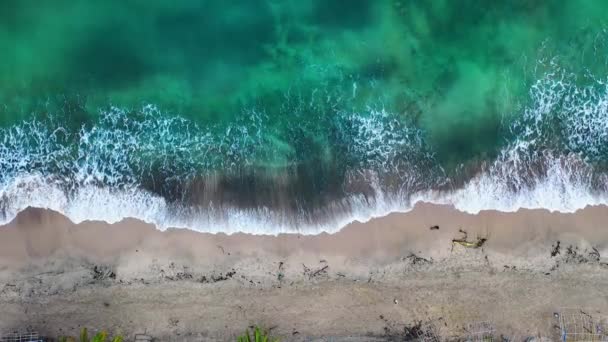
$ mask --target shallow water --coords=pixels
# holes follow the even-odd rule
[[[453,204],[461,210],[476,212],[484,209],[515,210],[522,207],[570,211],[592,204],[607,204],[608,116],[606,1],[513,1],[500,4],[474,1],[350,1],[346,7],[343,1],[175,1],[107,1],[61,0],[50,3],[10,0],[0,5],[0,43],[7,48],[0,57],[0,182],[2,194],[0,214],[6,222],[29,205],[55,209],[75,220],[99,219],[113,222],[131,216],[156,223],[159,227],[178,226],[207,231],[274,233],[297,230],[307,233],[338,230],[344,223],[408,209],[418,200]]]

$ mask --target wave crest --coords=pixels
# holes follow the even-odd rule
[[[246,111],[231,124],[203,126],[183,118],[162,113],[155,106],[146,106],[136,112],[113,108],[101,113],[98,122],[83,125],[77,132],[70,132],[55,118],[28,121],[0,130],[0,216],[4,223],[29,206],[53,209],[76,221],[95,220],[115,222],[131,216],[155,224],[160,228],[181,227],[211,232],[272,234],[297,231],[303,233],[335,232],[352,220],[363,221],[397,211],[408,211],[418,200],[452,205],[461,210],[474,213],[488,209],[514,211],[523,208],[544,208],[557,211],[571,212],[589,205],[608,204],[608,87],[606,82],[592,78],[585,86],[572,75],[555,72],[547,74],[531,87],[529,105],[506,127],[513,135],[495,159],[481,162],[459,182],[454,181],[436,160],[432,149],[425,141],[425,133],[404,117],[382,110],[369,109],[365,112],[337,111],[320,122],[314,117],[306,119],[303,112],[294,113],[295,120],[287,127],[278,127],[261,111]],[[300,167],[305,163],[313,166],[312,171]]]

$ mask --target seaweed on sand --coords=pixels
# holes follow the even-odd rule
[[[466,248],[481,248],[487,242],[487,238],[479,237],[478,237],[473,241],[469,241],[467,232],[459,228],[459,232],[463,234],[463,237],[459,239],[453,239],[452,242],[452,250],[454,246],[453,245],[458,244]]]

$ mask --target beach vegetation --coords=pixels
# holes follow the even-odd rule
[[[108,336],[107,332],[103,331],[99,332],[90,339],[89,334],[87,328],[83,328],[80,333],[79,340],[71,336],[64,336],[59,339],[60,342],[123,342],[123,337],[119,335],[112,338]]]
[[[279,342],[279,338],[272,338],[269,332],[262,329],[256,326],[251,333],[248,328],[244,334],[237,337],[237,342]]]

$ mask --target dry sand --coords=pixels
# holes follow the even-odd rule
[[[499,335],[555,337],[553,313],[563,307],[581,307],[608,314],[608,268],[603,257],[608,254],[608,207],[589,207],[574,214],[552,213],[545,210],[521,210],[515,213],[487,211],[472,216],[446,206],[420,204],[410,213],[394,214],[365,223],[352,223],[336,234],[266,236],[209,234],[173,229],[162,232],[140,221],[128,220],[112,225],[100,222],[73,223],[55,212],[29,208],[9,224],[0,228],[0,332],[30,327],[48,336],[77,333],[81,326],[120,332],[128,336],[141,332],[154,336],[159,341],[228,341],[253,323],[268,327],[285,341],[356,341],[387,340],[403,331],[403,325],[431,321],[444,337],[464,335],[468,323],[491,321]],[[469,239],[488,238],[482,248],[474,249],[452,244],[452,239],[462,237],[459,229],[466,230]]]

